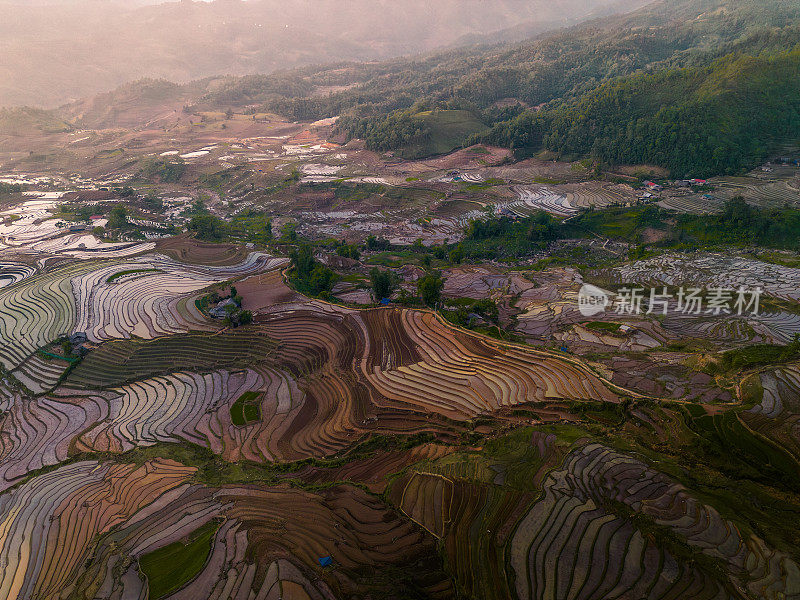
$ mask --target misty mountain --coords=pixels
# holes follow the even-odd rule
[[[150,77],[182,82],[219,74],[243,75],[344,60],[370,61],[423,52],[460,43],[524,37],[645,2],[638,0],[440,0],[433,3],[422,0],[354,0],[342,3],[336,0],[219,0],[212,2],[179,1],[156,4],[146,1],[126,2],[91,0],[38,0],[34,2],[0,2],[0,57],[0,105],[55,106],[110,89],[137,78]]]

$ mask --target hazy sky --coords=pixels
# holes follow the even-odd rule
[[[144,77],[165,78],[179,83],[214,75],[262,73],[305,65],[342,61],[378,60],[476,41],[476,36],[515,28],[518,36],[568,24],[618,5],[644,4],[647,0],[251,0],[181,1],[143,0],[37,0],[1,2],[0,31],[0,106],[24,104],[53,107]]]

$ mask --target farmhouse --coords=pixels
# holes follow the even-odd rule
[[[84,332],[76,332],[68,336],[70,344],[74,346],[78,346],[88,341],[88,335]]]
[[[230,306],[237,307],[237,306],[233,299],[229,298],[218,303],[214,308],[210,309],[209,314],[214,318],[225,318],[228,313],[225,307]]]

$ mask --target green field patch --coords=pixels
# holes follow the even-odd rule
[[[113,158],[121,155],[124,153],[124,149],[118,148],[117,149],[101,150],[97,155],[97,159],[104,159]]]
[[[436,460],[420,463],[415,468],[420,472],[439,474],[454,480],[485,484],[497,484],[501,482],[507,488],[523,492],[538,492],[536,475],[541,469],[546,467],[547,457],[542,455],[533,440],[534,435],[540,428],[522,427],[503,436],[487,440],[481,451],[471,450],[457,452]],[[555,430],[546,432],[557,434],[552,448],[553,456],[564,457],[574,440],[569,436],[565,442]],[[552,467],[560,461],[551,459]],[[577,437],[585,437],[585,433],[581,431]]]
[[[240,328],[218,334],[194,333],[171,336],[147,341],[138,339],[110,341],[105,343],[85,357],[83,361],[73,370],[67,380],[68,384],[80,387],[99,388],[110,387],[153,376],[173,373],[182,370],[197,372],[207,372],[218,369],[239,369],[272,359],[278,344],[263,332],[253,328]]]
[[[420,158],[433,155],[448,153],[463,146],[465,142],[470,136],[487,132],[489,128],[476,117],[472,112],[464,110],[438,110],[419,112],[411,118],[421,123],[428,133],[423,140],[413,143],[402,149],[400,153],[404,158]]]
[[[595,331],[613,333],[618,333],[621,327],[621,324],[611,322],[595,321],[584,324],[584,326],[588,329]]]
[[[753,368],[793,361],[800,358],[800,337],[786,346],[766,344],[758,344],[730,350],[723,353],[720,361],[714,364],[712,370],[726,372],[738,372]]]
[[[797,253],[779,252],[756,252],[747,254],[750,257],[765,262],[793,268],[800,268],[800,257]]]
[[[260,421],[261,417],[260,408],[260,401],[262,394],[254,391],[248,391],[241,395],[230,408],[231,419],[233,424],[240,427],[251,423]]]
[[[149,269],[132,269],[119,272],[112,275],[107,278],[107,283],[111,283],[116,280],[127,275],[138,274],[152,273],[159,272],[164,272],[160,269],[151,268]]]
[[[164,597],[176,591],[194,579],[202,570],[211,552],[213,538],[219,527],[219,522],[212,521],[188,535],[186,542],[180,541],[168,545],[140,557],[139,562],[141,571],[146,575],[149,589],[149,597],[154,600]]]
[[[735,411],[729,411],[721,414],[707,415],[692,419],[692,427],[702,439],[701,446],[707,452],[716,453],[721,457],[731,457],[720,467],[733,477],[750,479],[772,485],[779,482],[788,489],[800,490],[800,466],[788,452],[754,434],[739,421]]]

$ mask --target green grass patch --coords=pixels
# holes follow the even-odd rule
[[[211,543],[219,525],[217,521],[212,521],[190,534],[185,542],[179,541],[168,545],[146,554],[139,559],[139,563],[141,570],[147,577],[150,598],[156,600],[176,591],[194,579],[202,570],[210,554],[212,547]]]
[[[112,275],[107,278],[107,283],[111,283],[116,280],[127,275],[136,274],[152,273],[159,272],[164,272],[160,269],[151,268],[149,269],[132,269],[119,272]]]
[[[157,375],[165,375],[186,369],[196,372],[207,372],[222,368],[234,369],[247,367],[259,362],[274,360],[277,344],[264,333],[254,328],[238,328],[221,334],[193,333],[171,336],[147,341],[136,339],[106,342],[85,357],[83,361],[73,370],[68,379],[70,384],[82,387],[99,388],[114,386]]]
[[[596,321],[583,324],[586,328],[594,331],[614,333],[620,332],[621,324],[611,322]]]
[[[414,120],[420,121],[422,126],[428,131],[428,136],[407,146],[400,151],[400,155],[405,158],[420,158],[433,155],[448,153],[463,146],[468,137],[485,133],[490,129],[475,116],[472,112],[464,110],[436,110],[421,112],[413,116]]]
[[[462,191],[478,191],[490,189],[492,187],[506,184],[504,180],[497,178],[490,178],[481,183],[469,184],[462,186]]]
[[[760,344],[733,349],[723,353],[720,361],[713,364],[712,371],[720,371],[728,373],[741,371],[763,366],[788,362],[800,358],[800,337],[786,346],[766,344]]]
[[[418,264],[421,256],[410,250],[391,250],[376,254],[368,258],[365,262],[371,265],[378,265],[391,268],[400,267],[409,264]]]
[[[261,397],[260,392],[248,391],[241,395],[230,408],[231,419],[233,424],[240,427],[260,420],[261,418],[259,401]]]
[[[784,266],[792,268],[800,268],[800,256],[774,252],[770,253],[762,253],[753,257],[759,260],[770,263]]]

